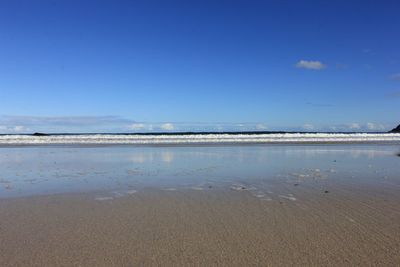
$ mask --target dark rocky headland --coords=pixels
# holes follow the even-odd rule
[[[400,133],[400,125],[398,125],[398,126],[390,131],[388,132],[391,133]]]

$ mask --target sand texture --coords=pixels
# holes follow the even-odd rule
[[[122,198],[96,200],[96,194],[69,194],[0,200],[0,266],[295,266],[398,266],[400,262],[400,197],[393,192],[362,193],[336,189],[328,193],[317,190],[303,190],[299,187],[296,200],[280,197],[270,200],[256,198],[248,192],[231,190],[181,191],[145,190]]]

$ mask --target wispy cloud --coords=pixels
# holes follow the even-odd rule
[[[118,131],[122,131],[128,123],[132,124],[134,121],[116,116],[42,116],[14,116],[4,115],[0,117],[0,133],[21,133],[44,132],[55,133],[66,132],[99,132]]]
[[[362,122],[354,122],[350,123],[339,124],[325,125],[319,125],[321,124],[316,125],[308,123],[291,130],[298,131],[296,130],[310,131],[333,132],[384,132],[392,129],[394,124],[387,124],[372,122],[360,123]]]
[[[385,126],[384,125],[370,122],[366,123],[366,126],[368,130],[374,131],[378,131],[385,130]]]
[[[130,125],[129,124],[128,128],[135,131],[142,130],[146,128],[147,128],[145,124],[143,123],[134,123]]]
[[[357,122],[353,122],[351,123],[340,125],[335,125],[336,131],[351,131],[370,132],[374,132],[387,131],[391,129],[392,125],[387,125],[380,123],[373,122],[361,123]]]
[[[174,131],[178,132],[187,131],[195,132],[210,131],[313,131],[336,131],[340,132],[353,131],[384,131],[392,129],[396,123],[390,124],[384,124],[373,122],[356,122],[340,124],[326,125],[307,123],[297,126],[283,125],[279,126],[270,125],[265,122],[238,122],[234,123],[224,122],[207,123],[201,122],[150,122],[136,121],[116,116],[69,116],[50,117],[28,116],[0,116],[0,133],[11,133],[9,134],[42,132],[47,133],[100,133],[133,132],[151,132]]]
[[[4,125],[0,125],[0,133],[20,133],[29,132],[29,128],[26,127],[21,125],[10,126]]]
[[[304,130],[310,131],[315,129],[314,125],[309,123],[304,124],[302,127]]]
[[[256,130],[266,130],[269,128],[264,124],[260,123],[256,125]]]
[[[390,74],[390,79],[395,80],[396,80],[400,81],[400,73],[395,73],[391,75]]]
[[[0,122],[4,123],[21,124],[33,126],[44,125],[61,125],[65,126],[100,125],[108,124],[123,123],[132,122],[132,120],[125,119],[118,116],[14,116],[4,115],[0,117]]]
[[[298,68],[308,69],[313,70],[321,70],[326,68],[328,66],[319,61],[305,60],[299,60],[301,61],[297,62],[295,66]]]
[[[168,131],[171,131],[175,129],[175,126],[171,123],[165,123],[161,125],[160,128],[160,129]]]
[[[400,90],[395,90],[397,91],[393,91],[387,94],[387,97],[392,98],[400,98]]]
[[[361,125],[358,123],[353,122],[353,123],[348,124],[348,129],[353,130],[357,130],[361,129]]]

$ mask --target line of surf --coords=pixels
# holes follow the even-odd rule
[[[232,143],[322,143],[346,143],[369,142],[400,142],[400,134],[396,133],[298,133],[266,134],[222,134],[216,133],[214,134],[188,134],[149,135],[143,135],[133,134],[129,135],[107,134],[93,134],[37,136],[27,135],[4,135],[0,136],[0,145],[26,145],[59,144],[118,144],[156,145],[193,144],[206,144],[213,143],[217,144]]]

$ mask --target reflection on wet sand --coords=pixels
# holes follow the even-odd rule
[[[399,262],[400,234],[400,188],[398,148],[385,145],[316,145],[304,146],[282,145],[258,145],[254,146],[182,147],[94,147],[90,148],[48,147],[1,148],[0,153],[0,253],[0,266],[109,266],[178,265],[264,266],[269,264],[273,266],[395,266]]]
[[[246,187],[255,187],[258,191],[255,195],[263,195],[268,187],[282,187],[286,184],[298,184],[313,181],[330,179],[351,181],[359,179],[361,182],[376,181],[376,176],[392,182],[397,174],[397,160],[392,156],[397,153],[396,147],[385,145],[298,145],[257,145],[257,146],[149,147],[132,147],[128,146],[80,148],[58,147],[36,147],[2,148],[0,152],[0,198],[31,195],[70,192],[130,190],[140,190],[145,187],[202,190],[206,190],[210,186],[214,188],[233,188],[238,184],[246,184]]]

